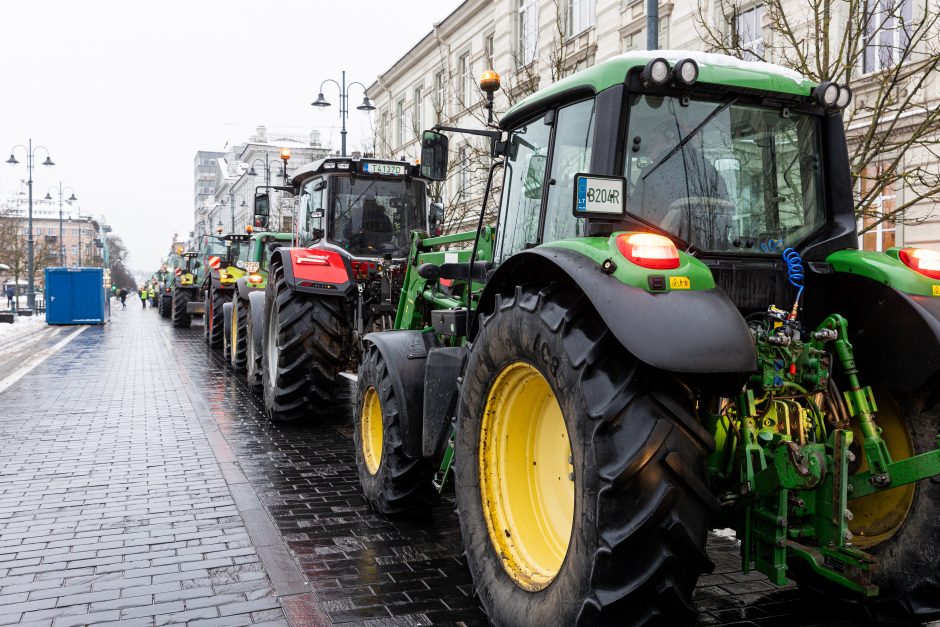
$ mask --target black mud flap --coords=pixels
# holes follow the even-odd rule
[[[424,412],[422,450],[424,457],[437,460],[443,455],[456,413],[458,390],[458,378],[461,374],[466,360],[468,349],[464,346],[436,348],[431,349],[428,354],[424,384]]]
[[[877,385],[900,391],[912,391],[918,389],[940,370],[940,297],[909,295],[869,278],[846,273],[834,273],[823,275],[810,275],[806,290],[807,294],[819,293],[825,295],[820,299],[814,299],[807,317],[816,324],[829,314],[836,313],[846,318],[860,376],[866,385]]]
[[[403,444],[403,452],[407,457],[421,458],[422,450],[424,386],[426,367],[429,350],[439,347],[439,343],[432,331],[394,330],[367,334],[364,338],[364,342],[373,344],[380,352],[386,363],[388,372],[397,398],[404,399],[399,407]]]

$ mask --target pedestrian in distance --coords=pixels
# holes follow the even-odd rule
[[[145,287],[141,287],[139,290],[139,297],[141,301],[143,309],[146,309],[147,299],[147,292]]]
[[[14,286],[11,284],[7,285],[5,290],[7,298],[7,307],[12,309],[14,298],[15,290]]]
[[[151,284],[148,289],[147,293],[150,303],[151,308],[155,308],[156,305],[155,300],[155,290],[153,284]]]
[[[121,288],[118,293],[119,293],[119,297],[122,305],[122,309],[126,309],[126,305],[127,291],[125,288]]]

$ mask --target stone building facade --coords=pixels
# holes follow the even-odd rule
[[[647,38],[646,0],[466,0],[427,34],[409,52],[379,76],[366,92],[375,104],[375,152],[380,156],[418,158],[420,132],[437,124],[476,128],[484,125],[483,96],[477,86],[478,77],[485,69],[494,69],[501,75],[503,88],[495,95],[496,114],[506,111],[516,100],[574,71],[628,51],[646,49]],[[730,23],[716,0],[697,2],[659,2],[659,49],[705,50],[707,46],[697,17],[703,16],[754,51],[762,51],[770,32],[769,18],[762,2],[734,1],[735,11]],[[451,173],[440,193],[453,228],[468,226],[478,205],[486,159],[483,143],[470,136],[454,136],[451,140]],[[924,201],[907,212],[918,224],[881,223],[859,240],[866,249],[882,250],[892,245],[916,245],[940,249],[940,207]],[[873,206],[889,211],[903,201],[909,189],[879,189]],[[904,158],[938,165],[937,158],[920,149]],[[864,78],[852,86],[856,99],[867,97]],[[797,0],[792,2],[795,16],[806,8]],[[913,4],[913,11],[924,10],[916,0],[897,0]],[[830,42],[839,42],[840,32],[829,32]],[[935,80],[925,87],[930,95],[936,90]],[[940,96],[929,95],[935,105],[940,107]],[[839,16],[833,16],[832,24],[840,23]]]

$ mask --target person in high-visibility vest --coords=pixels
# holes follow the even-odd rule
[[[155,290],[153,285],[152,283],[149,287],[148,292],[149,299],[150,301],[151,307],[155,307]]]
[[[143,308],[146,308],[147,292],[145,287],[141,287],[139,290],[139,296],[142,303]]]

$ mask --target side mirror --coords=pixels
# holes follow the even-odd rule
[[[421,161],[420,171],[422,176],[435,181],[443,181],[447,178],[448,154],[448,136],[434,131],[424,131],[422,138]]]
[[[431,203],[429,213],[429,230],[431,235],[434,236],[440,235],[444,219],[444,208],[442,203]]]
[[[254,212],[255,216],[270,216],[270,196],[267,192],[263,194],[257,194],[254,199]]]

